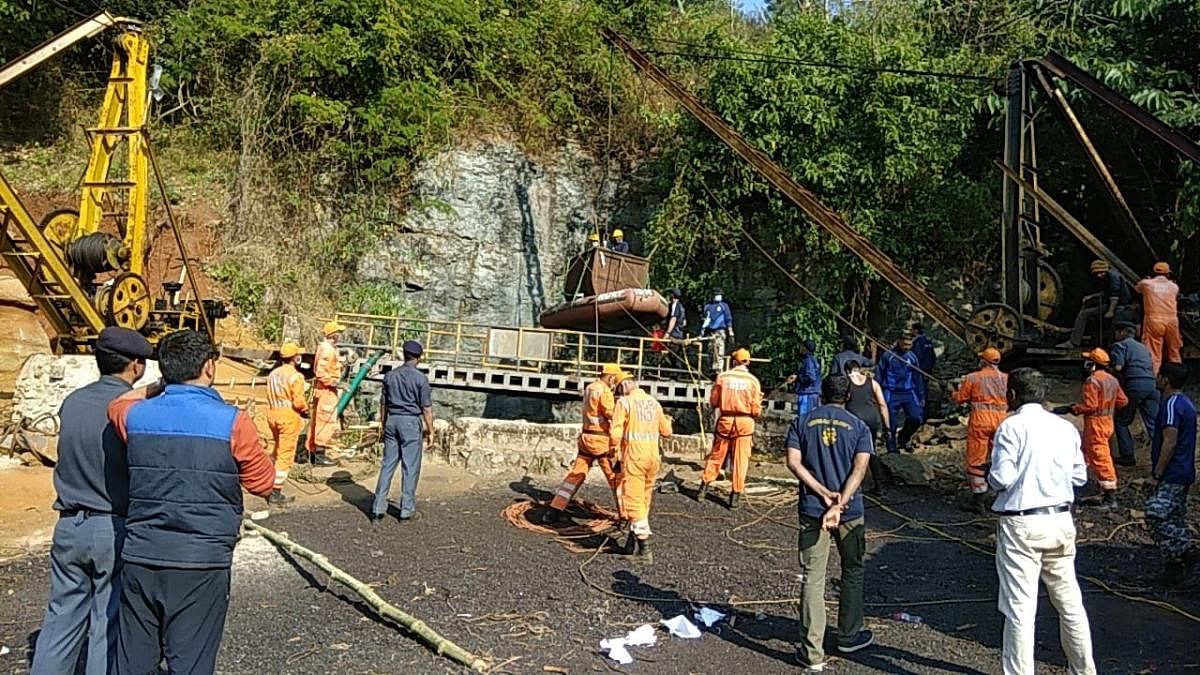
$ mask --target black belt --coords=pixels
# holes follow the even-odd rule
[[[1023,516],[1056,514],[1070,511],[1071,505],[1070,503],[1047,507],[1042,507],[1018,511],[1002,511],[999,515],[1006,516]]]
[[[397,416],[412,417],[421,417],[423,413],[413,413],[403,412],[397,409],[389,408],[387,411],[389,415]]]
[[[77,509],[73,510],[68,510],[60,511],[59,514],[60,518],[69,517],[73,517],[77,515],[82,515],[84,519],[101,516],[113,516],[117,514],[109,512],[96,511],[85,509]]]

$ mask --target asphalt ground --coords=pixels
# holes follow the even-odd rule
[[[572,541],[588,552],[572,553],[548,536],[509,525],[500,514],[515,500],[548,498],[549,480],[480,485],[469,493],[423,501],[417,522],[369,524],[364,512],[371,494],[355,482],[332,484],[342,495],[337,505],[276,512],[263,524],[320,553],[450,639],[509,673],[793,673],[797,586],[795,507],[787,492],[754,496],[740,511],[730,512],[715,502],[703,508],[685,493],[656,495],[653,513],[655,564],[643,567],[603,548],[603,536]],[[877,645],[844,659],[831,654],[830,673],[998,673],[1002,620],[995,607],[996,577],[992,559],[871,505],[868,509],[867,624],[876,633]],[[218,668],[221,673],[456,673],[465,671],[376,614],[355,595],[306,562],[281,553],[261,537],[246,537],[238,547],[229,615]],[[1170,673],[1200,671],[1200,623],[1148,603],[1120,598],[1083,583],[1101,673]],[[1169,602],[1194,615],[1200,615],[1200,596],[1194,589],[1162,594],[1149,586],[1162,561],[1140,525],[1128,525],[1128,508],[1107,514],[1079,513],[1079,569],[1131,595]],[[47,558],[33,554],[0,565],[0,643],[10,651],[0,658],[0,672],[25,672],[48,592]],[[951,498],[926,488],[891,488],[882,502],[907,517],[937,525],[945,534],[989,547],[994,523],[955,511]],[[631,649],[636,662],[620,667],[600,654],[599,641],[678,614],[689,614],[703,604],[731,614],[693,641],[660,634],[657,646]],[[1054,611],[1043,599],[1037,623],[1039,673],[1066,673]],[[610,492],[588,484],[583,496],[602,504],[611,500]],[[887,618],[902,610],[923,617],[918,626]],[[831,582],[827,597],[836,601],[836,583]]]

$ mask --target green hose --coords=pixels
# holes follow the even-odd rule
[[[372,355],[359,369],[355,375],[351,380],[347,389],[339,399],[336,408],[335,417],[340,418],[360,386],[362,382],[373,367],[384,354],[381,350]]]

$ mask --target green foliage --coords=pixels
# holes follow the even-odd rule
[[[336,307],[339,311],[380,316],[398,316],[408,318],[421,318],[421,312],[403,299],[403,290],[391,284],[376,282],[362,282],[342,291]]]
[[[268,287],[266,281],[256,273],[238,262],[230,260],[213,265],[207,271],[215,280],[225,285],[235,305],[246,315],[252,314],[258,311],[262,305]]]
[[[761,355],[771,358],[771,363],[757,369],[766,383],[781,380],[796,370],[801,356],[800,346],[806,338],[816,341],[818,360],[825,364],[829,363],[839,344],[836,322],[825,308],[811,302],[788,306],[774,315],[761,336],[751,347],[752,354]]]

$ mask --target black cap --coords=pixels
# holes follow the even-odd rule
[[[669,290],[670,295],[676,298],[682,298],[682,293],[681,289],[677,288],[673,288]]]
[[[1137,327],[1136,324],[1128,321],[1120,321],[1115,323],[1114,327],[1117,329],[1121,329],[1136,330]]]
[[[402,348],[403,353],[415,357],[419,357],[423,355],[423,347],[420,342],[413,340],[409,340],[403,343]]]
[[[128,358],[139,359],[150,359],[153,354],[153,348],[146,338],[135,331],[120,327],[106,327],[101,332],[96,343],[96,350],[110,352],[122,355]]]

